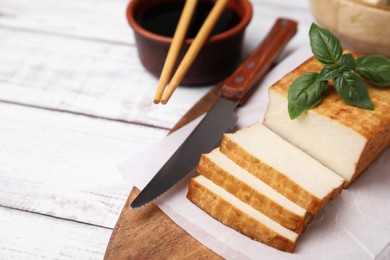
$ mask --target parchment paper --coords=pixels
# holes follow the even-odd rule
[[[197,173],[193,172],[167,192],[158,198],[155,202],[168,216],[196,239],[218,254],[228,259],[376,259],[390,259],[390,148],[351,186],[342,192],[341,196],[322,209],[298,241],[296,250],[293,254],[282,252],[259,242],[252,240],[215,220],[185,198],[190,177]],[[119,170],[130,184],[142,189],[169,158],[200,120],[200,118],[162,140],[140,154],[119,165]],[[268,87],[311,56],[310,48],[305,46],[288,57],[267,75],[256,92],[246,105],[238,110],[239,120],[237,126],[241,128],[262,120],[268,103]]]

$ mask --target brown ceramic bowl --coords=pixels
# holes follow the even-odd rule
[[[244,32],[252,16],[252,8],[248,0],[229,0],[226,8],[230,8],[238,17],[238,23],[226,31],[212,35],[203,47],[192,65],[180,85],[204,85],[217,82],[225,78],[232,73],[241,59],[241,54]],[[141,25],[142,21],[142,15],[152,8],[165,4],[184,3],[183,1],[177,0],[132,0],[129,4],[127,10],[127,18],[130,25],[133,29],[138,50],[139,57],[144,67],[152,74],[158,78],[162,70],[172,39],[171,37],[162,35],[146,29]],[[186,39],[180,52],[178,59],[178,63],[180,62],[192,41],[192,39]],[[210,0],[200,0],[198,5],[204,2],[214,3]]]

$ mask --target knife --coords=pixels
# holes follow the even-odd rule
[[[194,169],[198,162],[201,154],[209,151],[217,146],[223,134],[234,126],[238,118],[235,112],[236,107],[244,105],[250,96],[258,86],[259,80],[268,70],[281,51],[287,43],[294,35],[297,29],[297,22],[284,18],[279,18],[275,23],[263,42],[244,61],[229,78],[226,79],[223,83],[220,95],[216,102],[203,119],[153,178],[145,187],[131,204],[130,207],[135,210],[156,198],[174,185],[192,170]]]

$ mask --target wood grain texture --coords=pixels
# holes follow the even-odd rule
[[[1,5],[0,28],[0,58],[0,100],[114,119],[170,129],[208,90],[207,88],[178,88],[169,105],[162,108],[151,103],[157,80],[146,73],[139,61],[133,38],[133,34],[127,23],[124,15],[127,1],[123,0],[114,1],[104,0],[97,2],[92,0],[56,2],[43,0],[33,0],[33,4],[20,0],[3,0]],[[306,33],[311,21],[306,16],[302,16],[302,12],[308,12],[307,4],[287,4],[282,1],[275,2],[263,0],[252,1],[256,15],[265,19],[253,19],[247,30],[244,55],[253,49],[271,26],[277,16],[289,16],[299,20],[303,28],[299,32]],[[299,47],[303,42],[297,37],[293,44]]]
[[[116,168],[118,164],[133,154],[137,153],[166,135],[166,130],[125,123],[92,118],[84,116],[32,108],[9,104],[0,103],[0,181],[0,204],[7,207],[16,208],[113,228],[129,192],[128,186],[123,180]]]
[[[6,30],[0,27],[0,58],[0,100],[10,102],[82,114],[169,129],[208,91],[208,87],[200,88],[178,88],[174,98],[168,106],[161,107],[153,104],[153,94],[158,80],[148,74],[139,62],[135,46],[115,45],[107,43],[87,41],[73,38],[67,38],[50,35],[33,34],[28,32]]]
[[[125,12],[127,5],[130,0],[102,0],[98,1],[94,0],[69,0],[58,3],[58,1],[36,0],[32,0],[27,2],[23,0],[1,0],[0,25],[6,27],[17,29],[30,30],[36,33],[54,34],[69,37],[87,39],[98,41],[105,41],[116,44],[135,44],[135,40],[132,31],[128,25],[125,16]],[[268,25],[271,26],[274,19],[281,16],[298,18],[302,22],[306,20],[309,15],[308,4],[307,0],[292,1],[282,0],[252,0],[251,2],[255,10],[256,16],[262,17],[261,21],[262,27],[254,26],[250,34],[257,32],[257,34],[266,32],[259,32],[258,28],[262,28],[266,29]]]
[[[121,213],[110,239],[105,255],[105,260],[128,259],[136,258],[145,259],[157,259],[161,258],[168,259],[181,259],[185,258],[194,259],[221,259],[218,255],[211,251],[193,238],[175,223],[156,206],[152,203],[147,204],[137,211],[133,211],[130,207],[131,203],[139,193],[138,189],[134,188],[131,193]],[[219,96],[220,90],[222,85],[219,84],[212,89],[188,111],[182,119],[172,128],[171,132],[175,131],[191,121],[209,110]],[[151,233],[156,234],[151,237]]]
[[[50,215],[109,227],[113,226],[128,195],[127,185],[122,185],[115,173],[117,163],[162,137],[209,88],[178,88],[168,107],[163,108],[152,106],[153,92],[158,80],[148,75],[139,62],[132,31],[126,23],[125,10],[129,0],[75,0],[63,1],[39,0],[0,0],[0,7],[0,170],[0,205],[45,214],[38,217],[35,213],[23,212],[21,218],[18,210],[11,210],[6,214],[0,208],[0,259],[26,259],[37,258],[60,259],[101,259],[111,230],[100,231],[90,226],[69,221],[52,221]],[[282,15],[299,19],[303,26],[301,35],[306,33],[311,21],[306,0],[290,2],[286,0],[254,0],[253,4],[256,15],[249,26],[246,36],[244,54],[250,52],[272,25],[275,18]],[[177,127],[191,120],[187,114]],[[294,41],[294,46],[298,46],[304,41],[300,38]],[[152,127],[141,127],[142,123]],[[200,115],[202,110],[197,110],[196,114]]]
[[[53,34],[95,40],[108,41],[112,43],[129,44],[134,44],[134,38],[131,30],[127,24],[125,17],[125,10],[129,0],[104,0],[100,1],[92,0],[71,0],[60,2],[56,1],[38,0],[34,0],[27,2],[20,0],[1,0],[1,8],[0,25],[18,29],[30,30],[38,33]]]
[[[157,207],[153,203],[148,204],[135,212],[131,210],[130,205],[138,194],[139,190],[133,189],[124,207],[120,218],[113,232],[105,254],[104,259],[108,260],[135,259],[222,259],[193,238],[178,226]]]
[[[50,217],[17,210],[0,207],[0,259],[62,259],[66,260],[81,259],[101,259],[103,253],[112,230],[90,225]]]
[[[135,45],[135,40],[133,34],[126,21],[125,14],[125,10],[129,0],[102,0],[97,2],[94,0],[72,0],[59,3],[55,1],[39,0],[32,0],[27,2],[22,0],[1,0],[1,6],[0,27],[9,28],[13,30],[28,31],[38,34],[55,35],[66,38],[78,38],[89,41],[96,41],[116,44]],[[290,53],[292,49],[299,47],[308,42],[308,38],[307,33],[314,18],[311,14],[309,6],[309,1],[305,0],[294,1],[280,0],[251,0],[255,15],[247,28],[245,37],[244,56],[248,54],[257,46],[259,39],[263,38],[271,27],[277,17],[286,17],[298,20],[300,27],[297,35],[289,45],[285,54]]]
[[[279,18],[275,23],[266,37],[260,44],[245,60],[227,80],[223,84],[221,95],[226,98],[232,100],[239,101],[242,106],[259,85],[259,81],[269,69],[286,45],[295,34],[297,30],[297,22],[293,20],[283,18]]]
[[[139,226],[158,225],[159,218],[169,219],[162,211],[158,211],[157,216],[152,217],[143,215],[140,211],[132,211],[129,206],[125,206],[122,211],[110,240],[110,242],[105,255],[105,259],[124,259],[134,251],[121,253],[121,250],[117,247],[126,247],[125,245],[131,245],[136,247],[145,242],[149,245],[153,245],[154,251],[149,255],[150,251],[137,252],[138,256],[147,257],[143,255],[148,253],[147,258],[151,257],[156,258],[163,256],[165,257],[166,246],[172,246],[165,244],[161,244],[161,239],[156,240],[160,242],[155,245],[155,241],[142,240],[135,236],[131,229],[135,226]],[[172,129],[171,132],[173,132],[209,110],[221,93],[222,83],[213,88],[186,113]],[[164,232],[170,233],[173,230],[177,230],[177,232],[185,232],[173,222],[169,222],[164,228]],[[208,257],[218,257],[215,253],[207,249],[204,254]],[[156,210],[158,209],[154,204],[150,203],[145,207]],[[123,223],[128,223],[129,218],[133,219],[129,227]],[[191,244],[196,244],[202,246],[200,243],[194,240]],[[192,239],[187,233],[187,237]],[[129,200],[127,205],[130,205]],[[132,194],[135,193],[133,189]],[[135,218],[138,221],[134,221]]]

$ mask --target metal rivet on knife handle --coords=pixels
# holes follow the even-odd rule
[[[245,79],[241,76],[239,76],[235,78],[235,82],[238,83],[242,83],[244,80]]]
[[[255,67],[256,64],[254,62],[250,62],[247,64],[247,68],[251,68]]]

